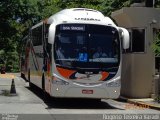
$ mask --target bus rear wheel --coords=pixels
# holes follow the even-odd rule
[[[48,96],[45,90],[45,77],[43,76],[45,76],[43,72],[42,77],[42,88],[43,96],[43,100],[46,101],[48,100]]]
[[[30,68],[28,71],[28,77],[29,87],[32,88],[34,87],[33,83],[31,83],[30,78]]]

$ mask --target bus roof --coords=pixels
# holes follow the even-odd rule
[[[116,26],[113,22],[109,17],[105,17],[102,13],[96,10],[84,8],[72,8],[70,9],[65,9],[55,14],[50,17],[49,18],[47,22],[49,24],[56,23],[54,24],[69,23],[79,23],[96,24],[100,24],[107,25]]]

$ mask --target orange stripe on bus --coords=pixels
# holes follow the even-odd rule
[[[72,74],[76,72],[77,71],[65,69],[63,68],[57,67],[58,72],[64,77],[69,79],[69,78]]]
[[[49,58],[47,61],[47,72],[48,78],[50,76],[51,68],[51,64]]]
[[[106,79],[109,75],[109,73],[107,72],[102,72],[101,75],[102,73],[102,78],[99,80],[103,80],[102,81]]]

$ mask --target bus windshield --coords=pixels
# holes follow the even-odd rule
[[[56,31],[56,36],[54,46],[54,56],[56,65],[67,68],[74,69],[91,69],[89,70],[96,69],[105,69],[118,67],[120,62],[120,46],[119,37],[117,29],[114,28],[110,26],[97,25],[85,24],[62,24],[57,26]]]

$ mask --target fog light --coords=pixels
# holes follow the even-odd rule
[[[60,88],[56,88],[56,91],[60,90],[58,89]]]

